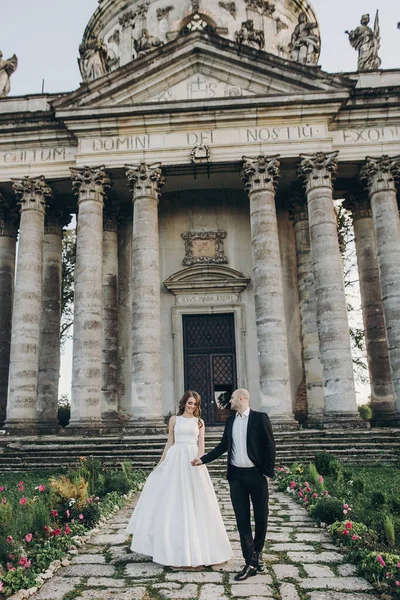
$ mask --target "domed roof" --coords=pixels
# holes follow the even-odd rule
[[[80,48],[80,67],[84,81],[91,81],[149,52],[155,48],[193,31],[203,31],[291,60],[313,65],[317,64],[320,50],[319,28],[313,9],[307,0],[103,0],[99,0],[99,5],[86,28]]]

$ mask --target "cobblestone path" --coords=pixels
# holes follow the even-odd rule
[[[148,561],[148,557],[132,554],[129,550],[129,540],[124,531],[136,501],[131,501],[98,532],[93,534],[80,553],[72,558],[69,566],[64,567],[32,597],[36,600],[62,600],[67,594],[67,599],[88,600],[163,600],[173,599],[227,600],[234,599],[259,600],[271,598],[282,600],[371,600],[377,597],[371,585],[364,579],[356,576],[354,566],[344,562],[344,557],[330,541],[328,534],[315,526],[305,510],[286,495],[278,492],[271,485],[269,532],[264,554],[266,569],[264,574],[260,574],[241,583],[234,582],[233,575],[243,567],[238,534],[230,501],[227,481],[217,479],[214,482],[226,526],[234,551],[234,559],[227,563],[213,567],[190,570],[166,568]]]

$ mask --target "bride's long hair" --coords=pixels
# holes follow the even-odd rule
[[[201,397],[196,391],[188,390],[183,395],[179,402],[178,411],[177,415],[179,416],[183,415],[187,401],[192,396],[196,401],[196,406],[195,410],[193,414],[198,420],[199,424],[199,428],[203,426],[201,420]]]

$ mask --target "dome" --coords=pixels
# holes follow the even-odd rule
[[[320,39],[319,28],[313,8],[306,0],[103,0],[99,0],[99,5],[87,26],[79,50],[80,54],[79,63],[84,81],[94,80],[150,52],[155,48],[194,31],[203,31],[291,60],[312,65],[317,65],[320,51]]]

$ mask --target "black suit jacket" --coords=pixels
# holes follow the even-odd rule
[[[269,418],[266,413],[251,410],[248,418],[247,439],[247,451],[249,458],[261,473],[269,477],[273,477],[274,473],[275,455],[275,444],[271,424]],[[232,415],[226,422],[224,433],[220,443],[211,451],[201,457],[202,462],[206,464],[215,460],[228,450],[227,478],[230,479],[231,469],[232,441],[232,433],[234,420],[237,415]]]

